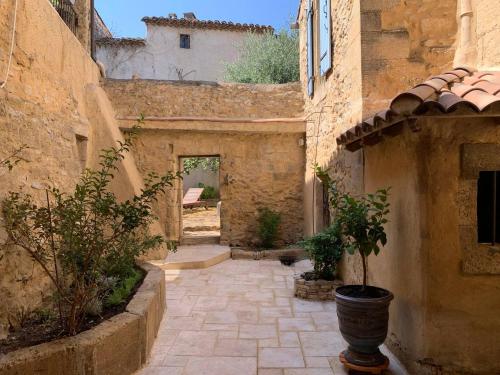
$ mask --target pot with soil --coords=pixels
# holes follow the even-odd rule
[[[346,360],[350,363],[360,366],[372,367],[381,365],[386,362],[386,357],[379,351],[379,346],[383,344],[387,336],[389,312],[388,311],[390,302],[393,298],[392,293],[384,289],[375,287],[367,286],[364,290],[362,285],[348,285],[337,288],[335,293],[337,304],[337,314],[339,322],[340,331],[345,340],[349,343],[349,347],[343,354]]]

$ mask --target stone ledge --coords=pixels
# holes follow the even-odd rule
[[[132,374],[141,368],[147,361],[166,307],[164,271],[150,264],[145,263],[140,266],[148,272],[140,287],[124,312],[115,316],[95,327],[78,335],[22,349],[0,356],[0,374],[5,375],[81,375],[92,374],[121,375]]]
[[[325,280],[305,280],[302,276],[295,277],[294,282],[294,293],[295,297],[304,299],[308,300],[325,301],[331,301],[335,300],[335,296],[334,292],[336,288],[343,284],[338,280],[331,281]]]
[[[260,260],[264,259],[271,260],[278,260],[282,256],[295,256],[299,260],[304,259],[308,256],[304,249],[287,249],[265,250],[260,251],[237,248],[231,248],[231,258],[234,260]]]

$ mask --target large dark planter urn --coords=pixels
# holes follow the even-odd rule
[[[386,357],[380,352],[379,347],[386,339],[388,330],[389,306],[393,297],[392,293],[384,289],[368,286],[362,291],[363,286],[359,285],[346,285],[336,289],[336,296],[337,312],[340,330],[342,335],[349,345],[348,349],[343,352],[344,357],[349,363],[360,366],[371,367],[382,365],[386,362]]]

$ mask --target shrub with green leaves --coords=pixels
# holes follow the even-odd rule
[[[198,185],[199,188],[203,188],[204,189],[200,197],[201,200],[210,200],[217,199],[219,198],[219,194],[218,190],[214,187],[205,185],[206,184],[200,183]]]
[[[9,236],[11,243],[25,250],[34,261],[40,265],[55,287],[55,297],[59,319],[67,334],[73,335],[79,332],[83,325],[88,311],[94,306],[100,306],[111,291],[113,284],[112,280],[124,281],[134,274],[135,259],[140,255],[161,245],[165,240],[160,236],[150,235],[148,229],[154,218],[152,207],[158,196],[173,184],[174,179],[180,176],[171,173],[161,176],[151,172],[145,180],[145,187],[141,193],[125,201],[119,201],[115,195],[109,188],[120,163],[131,146],[132,139],[129,137],[117,147],[113,147],[102,151],[100,157],[100,168],[96,170],[86,169],[72,193],[65,193],[54,187],[46,191],[45,204],[40,205],[31,195],[12,191],[3,202],[2,209],[5,220],[5,228]],[[5,247],[0,251],[7,251]]]
[[[259,215],[258,220],[259,226],[258,231],[261,241],[261,246],[264,248],[273,248],[278,235],[279,226],[281,222],[281,214],[277,212],[273,211],[268,208],[259,209]]]
[[[323,231],[316,234],[300,242],[298,245],[306,250],[314,266],[314,274],[318,279],[329,280],[334,280],[336,275],[337,265],[341,259],[344,252],[344,246],[342,238],[342,229],[340,224],[338,221]]]
[[[285,30],[281,30],[277,35],[272,32],[261,34],[250,33],[240,48],[240,56],[237,61],[226,65],[225,80],[231,82],[265,84],[279,84],[299,81],[300,77],[299,56],[299,39],[298,32],[294,30],[289,32]]]

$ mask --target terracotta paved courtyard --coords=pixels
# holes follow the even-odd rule
[[[338,354],[346,345],[339,332],[334,302],[310,302],[293,298],[293,275],[311,268],[309,261],[303,261],[291,268],[282,266],[278,261],[236,261],[230,260],[204,270],[167,271],[167,312],[162,323],[148,366],[139,373],[143,375],[317,375],[331,375],[348,374],[338,360]],[[391,355],[391,367],[387,374],[402,375],[406,374]]]

